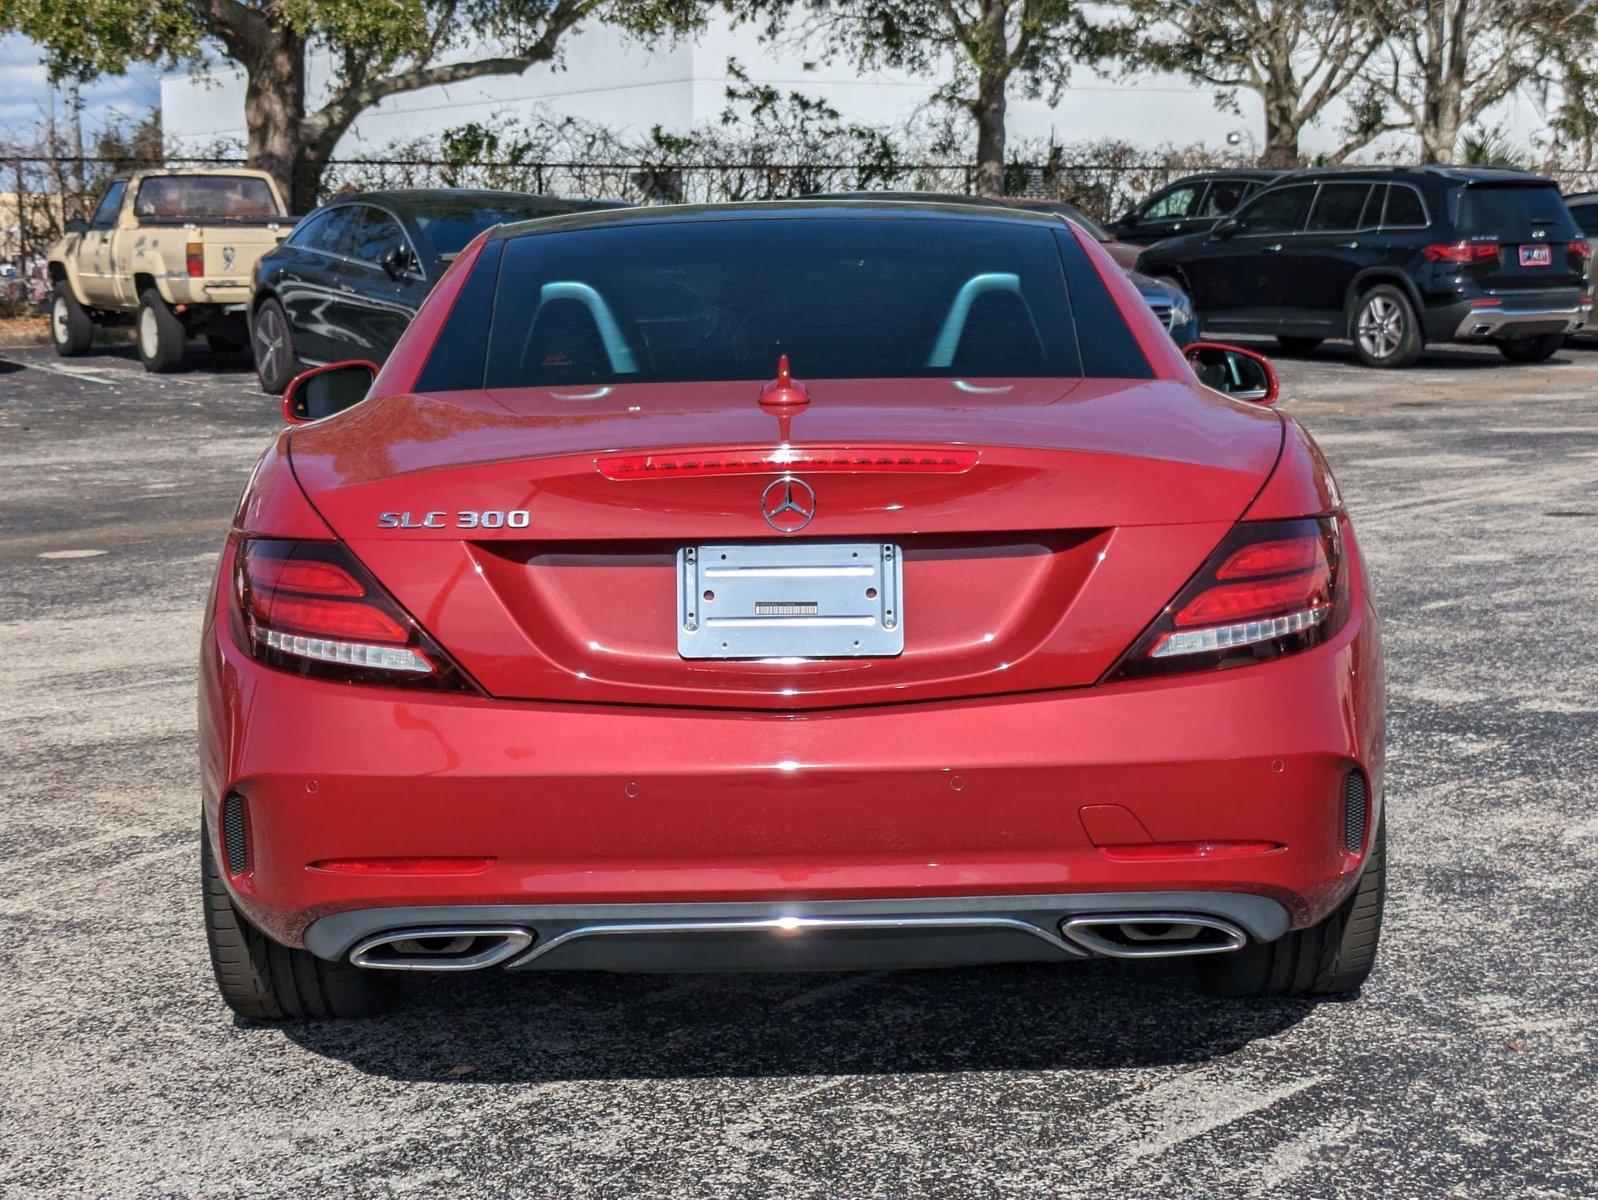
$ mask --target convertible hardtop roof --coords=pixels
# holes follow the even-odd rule
[[[913,217],[951,217],[969,221],[997,221],[1024,224],[1043,224],[1058,229],[1064,220],[1057,215],[1031,212],[999,205],[989,206],[946,201],[859,198],[839,199],[804,199],[713,204],[651,206],[585,211],[497,226],[489,235],[490,241],[532,234],[546,234],[581,229],[650,224],[734,220],[764,220],[803,217],[812,219],[825,215],[863,221],[882,216]]]

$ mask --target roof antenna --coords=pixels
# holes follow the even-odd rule
[[[779,356],[776,378],[763,386],[760,398],[761,407],[776,416],[779,422],[780,438],[785,444],[789,438],[789,427],[794,416],[808,407],[809,399],[804,383],[793,380],[788,356],[784,353]]]

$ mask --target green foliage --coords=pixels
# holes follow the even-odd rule
[[[1499,126],[1465,133],[1460,143],[1460,162],[1471,165],[1509,167],[1525,170],[1535,170],[1538,164],[1529,148],[1513,141]]]
[[[955,75],[942,89],[946,101],[967,109],[977,104],[981,77],[1016,78],[1029,95],[1057,98],[1076,62],[1098,60],[1116,46],[1113,28],[1093,20],[1083,0],[748,0],[732,6],[746,17],[764,24],[767,36],[780,41],[796,14],[805,33],[821,35],[829,49],[850,58],[865,70],[888,68],[922,74],[943,70],[952,59]]]
[[[201,64],[218,44],[236,58],[237,31],[254,25],[265,31],[288,33],[336,54],[344,71],[356,70],[367,76],[405,65],[429,62],[483,38],[499,39],[513,56],[538,48],[554,24],[564,28],[588,18],[614,23],[644,39],[702,27],[706,6],[693,0],[80,0],[6,0],[0,7],[0,32],[20,32],[44,46],[54,76],[119,74],[137,62],[172,67]]]

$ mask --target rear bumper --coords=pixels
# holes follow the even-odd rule
[[[1589,317],[1590,307],[1575,300],[1551,303],[1542,298],[1520,300],[1507,294],[1500,305],[1492,307],[1473,307],[1470,301],[1461,301],[1429,310],[1425,318],[1428,341],[1474,341],[1571,333],[1580,328]]]
[[[1365,853],[1344,848],[1344,787],[1353,769],[1371,779],[1370,830],[1380,817],[1382,738],[1381,677],[1374,617],[1357,593],[1354,616],[1332,642],[1281,661],[1211,674],[1013,697],[798,713],[770,713],[496,701],[313,682],[243,658],[223,624],[205,631],[200,710],[206,832],[221,862],[219,805],[229,792],[244,797],[250,850],[248,868],[227,881],[242,912],[278,941],[339,955],[363,931],[560,906],[641,905],[652,920],[682,905],[783,906],[791,914],[838,902],[944,903],[978,897],[1063,896],[1057,912],[1096,910],[1134,893],[1165,910],[1173,893],[1267,900],[1293,929],[1318,921],[1350,891]],[[483,855],[494,862],[475,874],[351,874],[313,866],[330,859]],[[1103,842],[1270,843],[1231,857],[1178,849],[1150,857],[1106,849]],[[1040,953],[1046,940],[1022,933],[1002,941]]]
[[[971,965],[1010,961],[1060,962],[1094,956],[1144,957],[1221,951],[1220,941],[1203,941],[1204,951],[1179,942],[1118,945],[1083,933],[1084,918],[1140,918],[1184,916],[1211,920],[1255,941],[1271,941],[1288,930],[1287,909],[1271,898],[1236,893],[1193,892],[1185,893],[1120,893],[738,904],[507,905],[358,909],[319,919],[305,930],[305,947],[332,962],[362,951],[377,934],[451,928],[516,928],[528,934],[528,944],[489,964],[513,970],[800,970]],[[436,965],[393,969],[456,969]]]

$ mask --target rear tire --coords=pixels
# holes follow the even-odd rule
[[[1325,340],[1320,337],[1279,335],[1276,339],[1282,350],[1289,353],[1298,354],[1308,353],[1316,349]]]
[[[1289,933],[1267,944],[1254,943],[1238,951],[1194,960],[1201,986],[1211,994],[1226,997],[1342,996],[1356,993],[1369,975],[1376,958],[1385,899],[1385,817],[1374,832],[1368,863],[1354,891],[1340,907],[1317,925]]]
[[[1533,337],[1505,339],[1496,342],[1497,347],[1502,355],[1509,361],[1515,363],[1532,363],[1544,361],[1560,349],[1565,339],[1563,334],[1548,334]]]
[[[282,394],[300,369],[294,346],[292,333],[285,312],[275,299],[267,299],[261,303],[255,314],[251,335],[257,375],[263,392],[276,395]]]
[[[61,357],[80,357],[89,350],[93,339],[94,323],[87,311],[77,301],[68,283],[61,281],[56,284],[51,313],[51,333],[56,352]]]
[[[1419,319],[1414,307],[1406,294],[1395,285],[1381,284],[1362,294],[1355,304],[1349,334],[1360,361],[1368,366],[1391,369],[1407,368],[1417,361],[1424,348]]]
[[[167,373],[177,368],[182,362],[187,334],[184,324],[152,287],[142,292],[136,323],[136,343],[140,359],[146,371],[153,373]]]
[[[281,946],[248,922],[233,904],[211,851],[209,833],[202,828],[202,867],[207,940],[216,983],[226,1004],[239,1016],[254,1021],[312,1020],[367,1017],[391,1009],[397,993],[397,980],[386,974],[322,960],[307,951]]]

